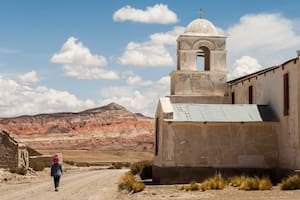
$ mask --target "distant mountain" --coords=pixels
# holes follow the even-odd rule
[[[28,115],[11,118],[0,118],[0,129],[4,129],[17,139],[30,146],[37,149],[82,149],[105,150],[152,150],[154,141],[154,122],[153,118],[147,117],[139,113],[137,114],[129,112],[127,109],[115,103],[110,103],[108,105],[83,111],[76,113],[71,113],[67,112],[47,114],[41,114],[29,116]]]

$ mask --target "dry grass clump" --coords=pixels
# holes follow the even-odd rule
[[[138,182],[132,173],[128,172],[127,172],[123,175],[122,175],[119,181],[118,187],[120,191],[123,190],[127,190],[129,192],[136,193],[144,190],[145,188],[145,184],[141,182]]]
[[[223,189],[224,189],[226,184],[224,179],[222,178],[221,174],[218,174],[211,178],[209,178],[205,180],[201,183],[200,187],[202,191],[214,189],[214,190]]]
[[[272,189],[272,184],[269,178],[267,177],[261,178],[254,176],[256,177],[246,177],[241,180],[241,183],[239,189],[244,190],[268,190]]]
[[[153,178],[152,177],[152,169],[153,161],[148,160],[144,160],[142,161],[136,162],[131,164],[130,167],[131,173],[134,175],[138,175],[140,176],[142,180],[149,179]]]
[[[272,188],[272,184],[269,178],[268,177],[264,177],[260,179],[259,188],[259,190],[271,190]]]
[[[191,191],[196,191],[200,189],[200,185],[199,184],[195,182],[192,182],[188,185],[183,185],[179,187],[180,190]]]
[[[227,181],[229,186],[238,187],[240,187],[241,184],[245,179],[247,177],[243,176],[232,176],[234,177],[229,177]]]
[[[300,189],[300,177],[297,175],[292,175],[294,176],[289,176],[289,177],[281,181],[281,183],[279,185],[281,190],[291,190]]]

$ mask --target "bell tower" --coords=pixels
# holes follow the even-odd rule
[[[225,43],[226,37],[218,32],[214,25],[208,20],[200,18],[193,21],[188,25],[184,33],[179,36],[177,40],[177,70],[170,73],[171,79],[171,98],[175,96],[186,97],[190,96],[195,97],[195,96],[200,97],[201,96],[206,97],[213,96],[224,97],[225,93],[227,68],[226,65],[226,54]]]

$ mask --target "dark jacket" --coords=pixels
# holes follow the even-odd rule
[[[51,166],[51,176],[61,176],[62,174],[62,165],[58,163],[53,163]]]

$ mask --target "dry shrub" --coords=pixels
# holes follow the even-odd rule
[[[204,190],[209,190],[213,189],[217,190],[218,189],[224,189],[225,187],[225,181],[222,177],[221,174],[218,174],[211,178],[207,179],[202,182],[200,186],[201,190],[206,191]]]
[[[241,183],[240,187],[239,188],[239,189],[244,190],[258,190],[259,188],[259,178],[257,177],[246,177]]]
[[[127,172],[123,175],[122,175],[119,181],[118,187],[120,191],[122,190],[126,190],[133,193],[139,192],[145,189],[145,184],[141,182],[138,182],[132,173],[128,172]]]
[[[244,176],[232,176],[234,177],[229,177],[228,180],[228,185],[235,187],[240,187],[241,184],[246,177]]]
[[[144,160],[142,161],[136,162],[131,164],[130,169],[132,174],[134,175],[138,175],[140,176],[142,180],[147,179],[151,179],[152,177],[152,168],[153,162],[148,160]]]
[[[281,181],[282,182],[278,185],[280,185],[280,189],[283,190],[291,190],[300,189],[300,177],[297,175],[292,175],[294,176],[289,176],[289,177]]]
[[[271,190],[272,188],[272,184],[269,178],[270,177],[264,177],[260,179],[259,184],[259,190]]]
[[[145,184],[141,182],[134,182],[132,186],[132,192],[135,193],[143,191],[145,188]]]
[[[112,162],[112,167],[110,168],[115,169],[122,169],[123,167],[127,168],[131,165],[130,164],[129,162],[114,162],[113,164]]]
[[[192,191],[196,191],[200,189],[200,185],[199,184],[195,182],[192,182],[188,185],[183,185],[179,187],[179,190]]]

